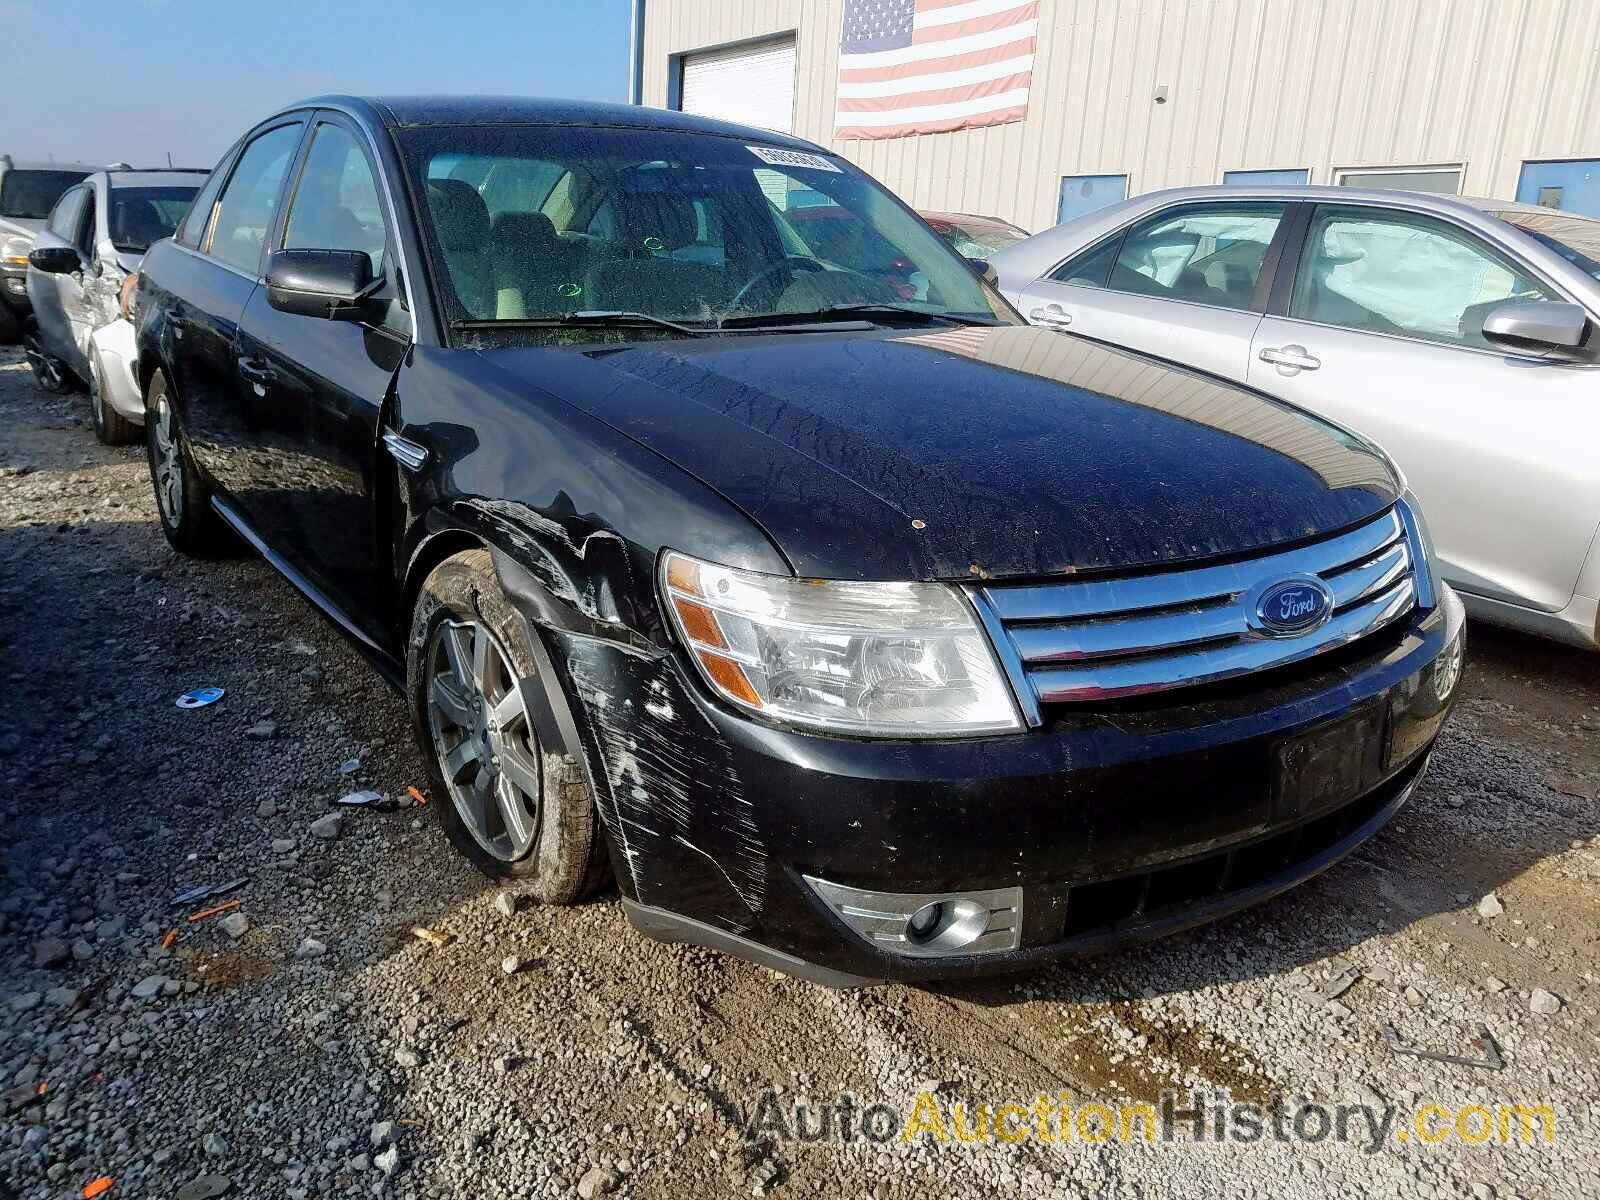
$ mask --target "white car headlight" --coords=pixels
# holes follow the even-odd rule
[[[31,239],[20,235],[11,235],[0,240],[0,259],[6,266],[17,267],[26,267],[28,263],[28,255],[32,245]]]
[[[1018,730],[1022,726],[1008,685],[970,605],[953,587],[932,583],[861,583],[794,579],[732,569],[669,552],[661,556],[660,581],[666,609],[708,686],[735,705],[776,721],[863,736],[934,737]]]

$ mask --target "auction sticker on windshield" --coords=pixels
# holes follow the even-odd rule
[[[763,161],[771,165],[820,169],[838,173],[843,173],[839,166],[823,156],[805,152],[776,148],[747,145],[747,149]]]

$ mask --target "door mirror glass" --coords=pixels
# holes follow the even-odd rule
[[[363,319],[367,314],[367,301],[376,289],[371,259],[366,252],[334,249],[300,249],[279,251],[269,257],[266,277],[268,301],[272,308],[291,314],[328,319]]]
[[[1498,305],[1490,311],[1484,320],[1482,330],[1484,340],[1496,347],[1519,353],[1550,353],[1570,358],[1584,344],[1588,327],[1587,314],[1581,305],[1556,302],[1512,302]]]
[[[29,254],[29,263],[42,272],[53,274],[69,274],[82,270],[83,264],[79,253],[74,247],[62,245],[35,247]]]

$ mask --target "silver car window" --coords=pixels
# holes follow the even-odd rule
[[[1432,218],[1390,210],[1319,206],[1309,228],[1291,303],[1289,316],[1353,329],[1487,349],[1492,348],[1481,334],[1483,319],[1494,306],[1509,300],[1559,299],[1547,288],[1466,232]]]

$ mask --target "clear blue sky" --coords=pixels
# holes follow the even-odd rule
[[[0,105],[0,151],[18,157],[160,165],[170,149],[176,164],[209,167],[246,127],[285,103],[320,93],[479,92],[625,101],[628,86],[628,0],[107,0],[0,0],[0,26],[7,44],[5,98]]]

